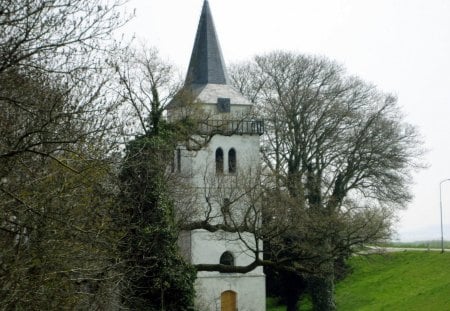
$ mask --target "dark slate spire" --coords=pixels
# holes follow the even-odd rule
[[[203,6],[192,53],[186,79],[186,85],[199,84],[228,84],[228,79],[226,69],[218,39],[216,33],[211,12],[209,6],[209,2],[205,0]]]

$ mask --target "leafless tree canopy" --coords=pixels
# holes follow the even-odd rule
[[[107,49],[109,45],[105,44],[111,36],[111,31],[123,25],[125,20],[120,16],[119,9],[127,0],[52,0],[48,1],[40,0],[8,0],[0,2],[0,73],[12,67],[34,67],[53,72],[70,72],[92,68],[99,64],[94,62],[91,53],[100,49]]]
[[[305,197],[308,208],[324,207],[331,211],[344,208],[344,198],[358,198],[359,203],[367,200],[381,204],[404,206],[410,198],[407,186],[410,182],[410,170],[418,167],[418,159],[421,153],[420,142],[416,129],[404,121],[395,97],[381,92],[375,86],[366,83],[355,77],[347,76],[341,66],[322,58],[304,56],[279,52],[255,58],[255,62],[236,68],[232,75],[233,80],[241,90],[248,93],[256,102],[260,112],[267,122],[268,130],[263,147],[264,162],[278,185],[287,187],[291,195]],[[241,77],[247,75],[246,80]]]
[[[111,33],[126,21],[117,13],[122,1],[75,1],[13,0],[0,2],[0,220],[0,242],[2,250],[0,257],[0,303],[4,309],[50,309],[94,306],[107,308],[116,302],[111,299],[116,277],[111,269],[115,264],[113,242],[121,235],[110,226],[110,214],[114,189],[112,161],[117,150],[119,134],[122,127],[115,115],[120,103],[117,97],[108,92],[110,72],[105,61],[114,45]],[[104,286],[110,279],[112,286]]]
[[[163,114],[168,104],[175,96],[181,87],[181,80],[178,76],[174,66],[167,62],[163,61],[157,50],[143,46],[139,49],[131,50],[116,56],[114,65],[118,85],[116,89],[121,98],[126,104],[126,115],[131,116],[129,119],[132,134],[146,134],[153,129],[158,127],[158,122],[163,118]]]
[[[405,207],[411,196],[409,189],[412,170],[420,168],[421,142],[416,129],[404,121],[395,96],[381,92],[374,86],[345,73],[343,67],[324,58],[306,56],[283,52],[275,52],[255,57],[253,61],[233,66],[231,76],[233,83],[257,105],[260,115],[265,119],[267,132],[262,143],[263,171],[266,178],[265,206],[266,226],[283,228],[282,234],[273,236],[268,250],[272,259],[287,260],[292,264],[314,264],[332,285],[332,261],[339,256],[346,256],[354,251],[354,247],[376,242],[389,237],[396,209]],[[302,262],[288,257],[300,255],[310,259]],[[326,308],[333,308],[332,298]],[[279,200],[280,196],[287,199]]]

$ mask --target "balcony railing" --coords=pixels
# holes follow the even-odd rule
[[[237,134],[241,135],[245,134],[250,135],[260,135],[264,134],[264,120],[209,120],[204,123],[199,124],[198,130],[200,134],[207,135],[217,134],[226,135],[230,135]]]

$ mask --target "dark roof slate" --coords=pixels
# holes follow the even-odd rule
[[[190,62],[186,79],[185,85],[200,84],[228,84],[228,79],[225,65],[221,49],[216,32],[208,1],[205,0],[204,3],[191,56]]]

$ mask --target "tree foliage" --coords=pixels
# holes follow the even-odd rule
[[[110,160],[106,155],[110,147],[99,142],[97,133],[85,133],[90,126],[74,115],[70,108],[71,102],[68,90],[40,73],[32,74],[14,72],[7,76],[3,73],[2,78],[6,79],[1,94],[16,101],[4,100],[0,102],[3,109],[1,132],[1,178],[0,191],[2,218],[0,224],[2,249],[0,278],[2,285],[0,300],[4,308],[43,309],[55,309],[62,306],[69,308],[77,306],[111,306],[108,301],[112,295],[106,284],[116,278],[111,272],[114,265],[115,250],[113,246],[117,235],[111,226],[110,210],[112,206],[112,192],[114,188],[110,179]]]
[[[346,75],[342,67],[324,58],[306,56],[283,52],[274,53],[256,57],[253,62],[234,67],[231,77],[236,86],[254,100],[266,122],[267,133],[263,142],[263,156],[266,174],[270,177],[267,188],[289,197],[288,205],[282,214],[270,206],[266,207],[266,224],[283,222],[284,232],[267,242],[266,252],[272,260],[280,262],[285,261],[312,268],[313,273],[308,276],[314,305],[317,310],[333,310],[334,261],[338,258],[344,258],[354,251],[355,247],[379,241],[389,236],[391,225],[395,210],[404,207],[411,197],[408,187],[411,180],[411,170],[419,167],[420,143],[416,129],[404,121],[395,97],[381,92],[373,86],[357,78]]]
[[[168,131],[160,129],[160,134],[153,136],[142,136],[133,141],[128,145],[126,158],[121,171],[121,194],[123,199],[121,203],[122,214],[118,217],[124,221],[123,225],[126,230],[126,234],[121,243],[121,248],[126,266],[124,290],[124,301],[131,309],[164,310],[187,310],[193,303],[194,294],[193,285],[196,273],[194,269],[186,263],[179,253],[177,242],[178,234],[173,209],[174,205],[167,174],[167,169],[170,165],[170,157],[173,153],[174,147],[161,132]]]
[[[113,163],[117,146],[117,133],[120,123],[113,115],[119,103],[106,89],[109,77],[104,63],[112,43],[112,32],[126,21],[119,16],[120,1],[73,1],[13,0],[0,3],[0,144],[0,241],[2,248],[0,259],[0,303],[4,309],[33,309],[114,308],[115,284],[119,277],[116,273],[116,241],[120,235],[111,225],[110,215],[115,189],[113,175]]]
[[[119,8],[127,1],[117,0],[52,0],[48,1],[42,0],[9,0],[0,2],[0,74],[10,68],[36,68],[53,73],[73,73],[90,69],[98,68],[99,59],[92,56],[108,48],[108,43],[111,37],[111,32],[124,24],[127,18],[120,15]]]
[[[136,131],[142,133],[128,143],[120,174],[120,200],[115,219],[119,227],[123,229],[124,235],[119,244],[122,260],[124,264],[124,277],[121,284],[122,302],[132,310],[187,310],[193,306],[194,292],[193,284],[196,276],[196,270],[181,257],[177,243],[179,230],[174,211],[176,189],[180,188],[182,181],[176,178],[171,169],[177,144],[186,137],[186,124],[181,122],[168,123],[163,118],[163,112],[168,100],[176,94],[178,82],[173,78],[173,67],[162,61],[154,49],[150,52],[134,53],[127,62],[116,64],[116,72],[120,82],[120,93],[133,117]]]

